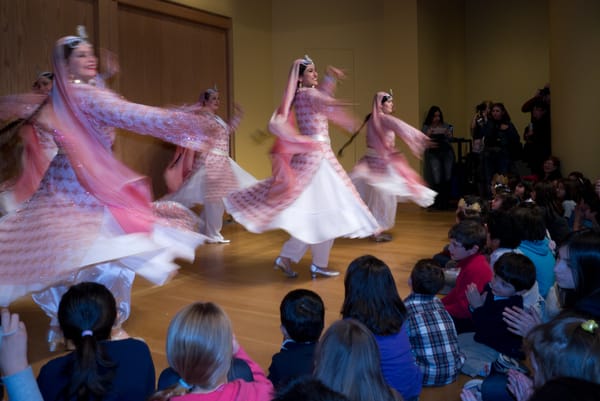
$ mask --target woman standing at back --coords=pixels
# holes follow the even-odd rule
[[[453,127],[444,121],[442,110],[437,106],[431,106],[424,121],[422,130],[430,139],[435,145],[426,150],[424,155],[425,175],[430,187],[438,193],[433,208],[444,210],[448,208],[448,203],[450,195],[450,184],[452,176],[452,169],[455,159],[454,151],[449,141],[453,135]]]

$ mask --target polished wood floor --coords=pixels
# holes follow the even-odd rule
[[[165,340],[167,327],[173,315],[185,305],[198,300],[209,300],[220,304],[230,316],[238,340],[250,355],[266,370],[269,366],[272,354],[278,350],[282,339],[279,329],[279,304],[285,293],[296,288],[308,288],[320,294],[326,305],[326,326],[337,319],[343,298],[343,277],[311,279],[308,269],[310,262],[310,253],[294,268],[300,273],[297,279],[289,279],[273,269],[272,264],[282,244],[289,237],[285,232],[277,231],[258,235],[249,233],[236,223],[227,223],[222,232],[232,243],[224,245],[205,245],[198,248],[195,263],[189,264],[183,263],[178,275],[166,285],[157,288],[140,278],[136,279],[133,290],[131,316],[124,327],[131,336],[143,338],[152,350],[157,373],[167,366],[165,355]],[[413,205],[399,204],[396,227],[391,232],[393,240],[387,243],[376,243],[366,239],[337,239],[330,258],[330,267],[343,271],[354,258],[366,254],[372,254],[385,261],[393,271],[402,298],[409,294],[407,279],[412,266],[418,259],[432,256],[447,243],[447,231],[455,220],[452,212],[429,212]],[[48,352],[45,338],[49,320],[28,297],[11,305],[13,311],[20,313],[28,328],[29,334],[30,360],[36,372],[48,360],[60,354]],[[448,387],[425,390],[420,400],[459,400],[460,384],[467,379],[462,377],[457,383]]]

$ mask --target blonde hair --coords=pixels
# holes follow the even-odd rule
[[[171,322],[168,329],[166,350],[168,363],[189,386],[188,391],[196,387],[204,389],[213,389],[225,380],[230,369],[233,351],[233,334],[230,320],[223,310],[217,305],[211,302],[197,302],[186,307],[177,313]],[[171,397],[187,392],[181,383],[166,392],[161,392],[151,399],[167,400]]]

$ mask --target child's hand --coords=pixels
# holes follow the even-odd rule
[[[232,344],[233,353],[234,355],[239,351],[240,347],[240,346],[235,336],[236,335],[233,335]]]
[[[471,391],[467,389],[463,389],[460,394],[460,397],[462,401],[478,401],[478,400],[475,394]]]
[[[534,308],[529,308],[526,310],[516,306],[504,309],[503,314],[503,320],[508,326],[508,330],[512,333],[523,337],[527,335],[533,328],[541,323],[541,317]]]
[[[1,323],[0,334],[2,337],[2,342],[0,345],[0,368],[4,376],[8,376],[21,371],[28,367],[27,356],[27,335],[24,323],[20,321],[18,314],[11,314],[8,309],[2,309],[1,316]]]
[[[514,395],[517,401],[524,401],[528,400],[531,396],[533,392],[533,381],[528,377],[522,373],[512,369],[510,369],[507,374],[508,376],[508,382],[507,387],[510,393]]]
[[[478,289],[475,283],[472,283],[467,286],[466,295],[468,301],[470,306],[474,309],[481,307],[484,303],[487,295],[487,292],[480,294]]]

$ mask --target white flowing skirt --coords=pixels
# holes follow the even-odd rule
[[[386,174],[374,174],[364,165],[358,165],[350,174],[351,179],[360,195],[371,211],[377,220],[382,229],[386,230],[392,228],[395,224],[397,203],[411,201],[422,207],[427,207],[434,203],[437,193],[424,185],[415,184],[412,189],[408,185],[406,179],[401,176],[392,168],[388,166]]]
[[[327,159],[323,158],[314,177],[299,197],[287,208],[280,213],[269,225],[266,229],[283,229],[296,238],[308,244],[315,244],[340,237],[357,238],[367,237],[379,229],[376,223],[348,186],[345,185]]]
[[[176,192],[168,195],[164,198],[178,202],[187,207],[192,207],[198,204],[205,204],[208,194],[221,189],[219,188],[212,188],[207,183],[207,169],[203,166],[194,171],[191,175]],[[223,189],[222,197],[226,196],[231,189],[236,190],[248,187],[256,183],[257,179],[250,174],[241,167],[232,159],[228,157],[228,168],[230,168],[236,182],[234,184],[228,183],[227,187],[236,187],[234,188]]]

